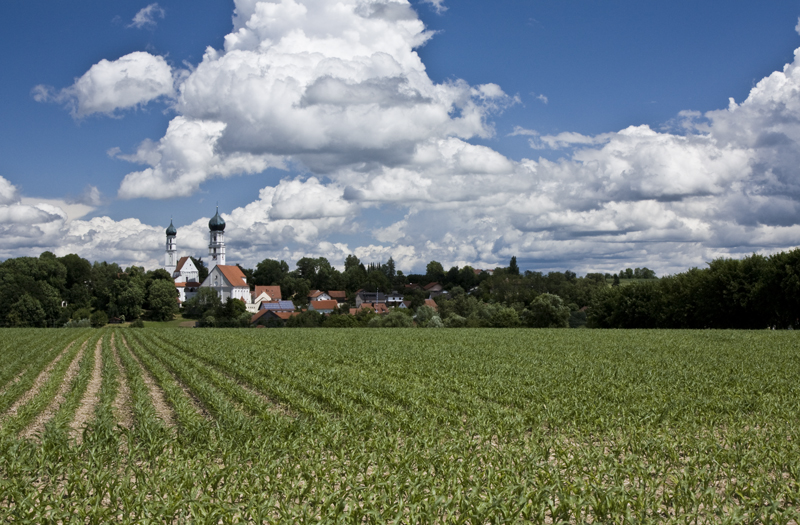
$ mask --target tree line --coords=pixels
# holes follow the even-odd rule
[[[306,308],[310,290],[345,290],[349,303],[331,316],[306,311],[289,319],[286,326],[365,326],[490,327],[701,328],[745,328],[788,327],[800,324],[800,249],[765,256],[755,254],[741,259],[715,259],[705,268],[693,268],[683,273],[659,278],[648,268],[625,269],[616,274],[592,273],[520,271],[514,256],[507,266],[490,272],[455,266],[447,270],[437,261],[428,262],[425,273],[407,275],[396,269],[394,261],[364,264],[354,255],[347,256],[342,272],[324,258],[301,258],[292,271],[284,260],[265,259],[251,269],[242,268],[250,285],[280,285],[283,298],[293,300],[298,310]],[[0,326],[99,326],[114,318],[124,321],[147,319],[160,321],[172,319],[178,311],[177,293],[171,276],[163,269],[146,271],[137,265],[123,269],[117,263],[91,262],[74,254],[58,257],[46,251],[38,257],[10,258],[0,264]],[[208,326],[250,326],[250,317],[241,301],[221,303],[213,290],[203,289],[182,307],[184,317],[199,319]],[[365,310],[351,316],[348,307],[355,305],[355,293],[360,290],[390,292],[395,290],[403,294],[409,306],[382,317]],[[421,288],[433,282],[441,284],[447,293],[435,298],[436,310],[424,304],[428,294]],[[193,258],[202,279],[208,274],[202,260]]]

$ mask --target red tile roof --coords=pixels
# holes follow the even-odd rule
[[[258,297],[262,293],[266,293],[270,297],[271,301],[281,301],[281,291],[280,286],[256,286],[254,291],[252,293],[254,299]]]
[[[174,282],[175,286],[179,288],[182,287],[186,287],[186,283],[184,282]]]
[[[223,275],[230,284],[234,287],[248,287],[245,276],[239,267],[234,265],[217,265]]]
[[[323,292],[319,290],[313,290],[309,292],[308,297],[309,298],[314,298],[319,296],[323,294]]]
[[[338,302],[335,300],[318,300],[316,301],[311,301],[309,305],[309,309],[320,310],[332,310],[338,307]]]
[[[425,299],[425,303],[424,304],[432,308],[438,312],[438,306],[434,300],[432,299]]]
[[[369,309],[374,311],[380,315],[387,314],[389,311],[389,309],[385,303],[363,303],[359,309]],[[352,313],[352,308],[351,311]]]
[[[441,287],[440,283],[436,282],[432,282],[424,286],[424,290],[429,290],[437,286]]]
[[[333,299],[342,300],[343,302],[346,298],[346,292],[344,291],[337,291],[333,290],[335,291],[328,291],[328,295]]]

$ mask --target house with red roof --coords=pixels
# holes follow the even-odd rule
[[[256,286],[254,290],[250,292],[251,298],[250,304],[248,304],[248,311],[254,313],[258,311],[262,303],[276,302],[281,301],[281,293],[280,286]]]
[[[338,304],[336,300],[330,299],[328,300],[313,300],[309,302],[308,310],[312,310],[317,311],[324,314],[329,314],[338,308]]]
[[[338,304],[346,303],[346,292],[342,290],[330,290],[327,292],[331,299],[336,300]]]
[[[323,300],[327,301],[332,299],[330,295],[325,292],[318,290],[313,290],[309,292],[307,297],[309,302]]]

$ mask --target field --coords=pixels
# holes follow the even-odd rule
[[[0,520],[16,523],[70,522],[275,523],[798,523],[800,496],[800,340],[795,332],[403,329],[308,330],[118,329],[94,330],[2,330],[0,340]]]

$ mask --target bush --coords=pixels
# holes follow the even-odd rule
[[[382,320],[381,326],[393,328],[406,328],[413,327],[413,319],[407,314],[399,310],[395,310],[386,315]]]
[[[438,315],[434,315],[431,319],[429,319],[426,325],[427,328],[441,328],[444,326],[442,321],[440,317]]]
[[[99,328],[105,326],[108,322],[108,318],[105,312],[101,311],[97,311],[91,315],[90,320],[91,326],[95,328]]]
[[[91,315],[91,311],[89,307],[85,307],[77,309],[73,312],[72,316],[71,316],[73,320],[77,320],[90,319]]]
[[[466,326],[467,320],[465,317],[460,316],[456,314],[452,314],[443,321],[444,327],[449,328],[461,328]]]
[[[323,327],[328,328],[350,328],[358,326],[358,322],[354,316],[347,314],[335,314],[329,316],[322,324]]]
[[[531,303],[529,310],[525,312],[525,324],[531,327],[542,328],[565,328],[569,326],[570,311],[561,298],[555,295],[547,293],[544,293],[535,298]]]
[[[503,308],[497,311],[490,319],[491,326],[498,328],[512,328],[520,326],[520,321],[516,310],[509,307],[507,308]]]
[[[87,328],[92,326],[89,319],[81,319],[77,320],[73,320],[68,322],[63,325],[64,328]]]
[[[144,323],[142,319],[137,319],[130,323],[130,327],[133,328],[144,328]]]
[[[416,321],[418,326],[423,327],[427,326],[428,321],[432,318],[438,314],[431,306],[423,305],[416,309]]]

